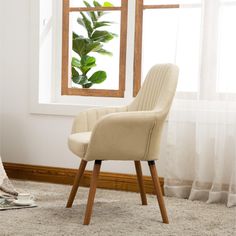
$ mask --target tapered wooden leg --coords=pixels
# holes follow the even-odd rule
[[[153,182],[155,191],[156,191],[157,198],[159,205],[163,221],[163,223],[169,224],[167,213],[165,206],[164,199],[162,193],[160,184],[156,168],[155,163],[154,161],[148,161],[149,166]]]
[[[137,178],[139,186],[140,193],[141,197],[142,205],[147,205],[147,200],[145,191],[144,186],[142,172],[141,164],[140,161],[134,161],[135,165],[136,172],[137,174]]]
[[[102,161],[100,160],[96,160],[94,164],[94,167],[92,176],[90,186],[89,195],[88,197],[86,211],[84,219],[84,225],[88,225],[90,222],[94,201],[96,190],[97,182],[101,166]]]
[[[70,193],[69,199],[68,199],[66,207],[69,208],[72,206],[73,202],[77,192],[81,178],[83,175],[85,168],[87,164],[87,161],[83,160],[81,160],[80,166],[75,177],[72,189]]]

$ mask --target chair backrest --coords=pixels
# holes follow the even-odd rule
[[[160,148],[160,144],[161,136],[165,118],[169,112],[176,89],[178,78],[178,66],[171,64],[160,64],[152,67],[147,75],[145,80],[137,96],[133,101],[128,107],[128,111],[155,111],[162,114],[162,118],[153,129],[151,137],[149,141],[149,147],[147,153],[145,157],[146,160],[154,160],[158,159],[159,152]]]
[[[164,112],[168,113],[175,93],[177,84],[178,76],[178,66],[171,64],[160,64],[152,67],[147,75],[145,80],[138,94],[131,104],[128,107],[128,111],[143,111],[160,110]]]

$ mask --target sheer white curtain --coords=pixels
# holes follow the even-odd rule
[[[164,162],[166,168],[165,175],[165,194],[168,196],[174,196],[196,200],[202,200],[209,203],[224,202],[229,207],[236,205],[236,0],[203,0],[198,4],[189,5],[183,4],[179,14],[178,36],[176,40],[176,62],[180,68],[180,83],[184,83],[187,79],[191,82],[196,76],[197,80],[196,91],[187,92],[189,91],[178,92],[168,119],[167,144],[167,155],[160,161]],[[183,50],[184,44],[183,39],[187,32],[183,30],[184,26],[180,24],[187,21],[184,15],[186,8],[199,8],[201,17],[199,39],[199,44],[192,44],[191,47],[198,47],[199,55],[194,54],[197,58],[189,54],[183,55]],[[186,70],[187,64],[182,62],[186,61],[186,56],[189,62],[196,60],[198,62],[193,64],[197,67],[197,72],[193,70],[192,79],[189,73],[188,77],[182,78]],[[198,29],[192,28],[189,34],[194,34]]]

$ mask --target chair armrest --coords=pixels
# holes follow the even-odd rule
[[[166,116],[165,114],[158,112],[149,112],[146,111],[142,112],[133,112],[117,113],[108,115],[99,120],[92,132],[91,138],[85,158],[87,160],[94,160],[98,159],[103,160],[146,160],[148,154],[152,136],[153,136],[153,131],[158,132],[158,127],[161,128]]]
[[[85,132],[91,131],[98,120],[104,116],[108,114],[118,112],[122,112],[127,111],[127,108],[125,107],[109,107],[107,108],[99,108],[87,110],[80,113],[75,117],[72,128],[72,133]]]

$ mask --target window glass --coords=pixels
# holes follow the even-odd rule
[[[97,71],[106,71],[107,77],[105,81],[101,83],[97,84],[93,84],[91,88],[96,89],[110,89],[114,90],[119,89],[119,64],[120,42],[120,11],[113,11],[111,12],[107,12],[99,19],[102,21],[112,21],[113,23],[111,26],[98,28],[97,30],[101,31],[105,30],[110,32],[116,35],[111,41],[104,43],[103,49],[107,51],[112,53],[112,55],[106,55],[91,51],[88,55],[91,57],[95,58],[96,62],[96,66],[91,69],[87,74],[88,77],[90,77]],[[81,58],[72,48],[72,38],[73,32],[80,37],[88,38],[87,32],[84,27],[77,23],[77,19],[82,17],[79,12],[71,12],[70,15],[69,44],[70,42],[69,49],[69,69],[68,67],[69,74],[69,78],[72,77],[71,72],[71,66],[72,58],[76,58],[77,60],[81,60]],[[81,88],[81,85],[74,83],[69,79],[69,87],[76,88]],[[80,73],[82,71],[75,69]],[[87,15],[85,12],[83,14]]]
[[[152,65],[163,63],[173,63],[178,65],[180,69],[179,81],[177,91],[188,91],[190,92],[197,91],[198,87],[199,55],[200,39],[201,12],[200,8],[195,7],[193,8],[148,9],[145,9],[143,15],[143,37],[142,60],[142,81],[144,80],[145,76]]]
[[[236,91],[236,69],[235,71],[236,54],[236,5],[227,5],[221,7],[220,17],[219,45],[218,66],[219,70],[218,73],[217,88],[217,92],[226,93],[226,92],[235,93]]]

